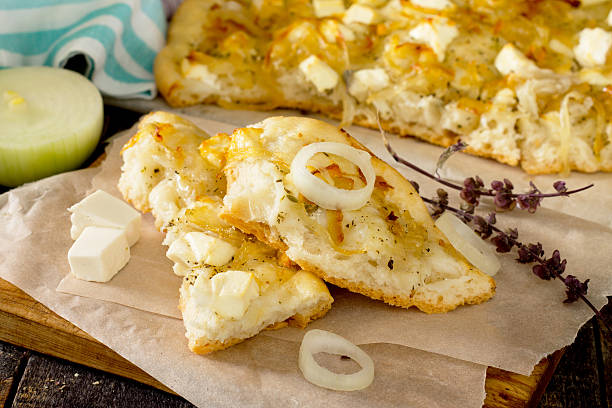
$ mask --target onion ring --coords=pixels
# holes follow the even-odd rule
[[[307,332],[302,341],[299,353],[299,366],[305,378],[310,382],[321,387],[339,391],[353,391],[363,389],[369,386],[372,382],[374,378],[374,364],[372,360],[363,350],[344,338],[336,334],[322,330],[314,329]],[[335,373],[319,365],[314,359],[314,354],[324,352],[337,355],[348,356],[361,366],[361,370],[352,374],[341,374]]]
[[[490,246],[456,216],[447,211],[442,214],[435,222],[436,227],[442,231],[448,239],[453,247],[463,255],[470,263],[483,272],[493,277],[501,267],[500,261]]]
[[[328,142],[313,143],[303,147],[296,155],[291,164],[291,173],[293,181],[301,194],[321,208],[332,210],[356,210],[364,206],[369,199],[374,188],[376,176],[371,160],[371,155],[367,152],[342,143]],[[325,182],[310,173],[306,167],[308,160],[318,152],[331,153],[343,157],[357,165],[366,179],[366,186],[360,189],[352,190],[340,189]]]

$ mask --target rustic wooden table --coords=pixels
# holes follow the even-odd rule
[[[160,390],[163,386],[77,329],[23,294],[15,291],[10,284],[0,282],[0,293],[5,295],[9,292],[15,301],[13,305],[4,305],[0,311],[0,324],[12,327],[0,327],[0,338],[19,344],[26,344],[28,348],[16,346],[0,340],[0,406],[5,408],[44,407],[163,407],[172,408],[193,407],[190,403],[166,390]],[[529,395],[529,391],[537,392],[529,377],[519,376],[499,370],[488,370],[486,391],[485,407],[595,408],[609,408],[612,400],[612,355],[609,341],[604,338],[597,321],[591,320],[580,331],[574,344],[567,348],[540,401],[538,395]],[[32,309],[18,317],[11,315],[10,309],[29,303]],[[65,357],[88,365],[77,364],[51,355]],[[546,378],[540,378],[539,385],[546,388]],[[128,380],[125,376],[139,380]],[[521,377],[525,380],[521,388]],[[33,350],[41,350],[50,355]],[[608,315],[612,309],[609,304]],[[110,373],[120,373],[124,376]]]
[[[190,403],[171,393],[148,375],[121,358],[8,283],[0,280],[0,407],[138,407],[161,406],[170,408],[193,407]],[[562,353],[555,354],[538,366],[530,378],[490,368],[487,374],[487,396],[485,407],[534,407],[603,408],[610,407],[612,402],[612,357],[610,338],[605,336],[597,321],[592,319],[579,332],[575,342]],[[122,129],[129,128],[138,118],[138,114],[107,106],[105,135],[111,135]],[[608,303],[606,314],[612,314],[612,302]],[[103,153],[100,147],[93,158]]]
[[[175,407],[190,406],[187,402],[171,394],[168,389],[153,378],[48,309],[11,284],[0,279],[0,403],[5,407],[123,407],[154,406]],[[610,378],[612,365],[609,341],[603,336],[597,321],[591,320],[580,332],[575,343],[564,353],[555,353],[537,366],[529,377],[491,368],[487,369],[485,408],[517,407],[537,407],[543,394],[541,407],[564,407],[597,408],[608,407],[611,393]],[[553,377],[559,358],[561,362]],[[547,390],[545,385],[553,378]],[[610,315],[612,306],[605,312]]]

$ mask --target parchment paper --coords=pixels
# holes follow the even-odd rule
[[[331,330],[357,343],[393,343],[443,355],[526,374],[545,355],[572,342],[579,327],[593,314],[582,304],[563,305],[560,301],[565,297],[560,282],[543,282],[531,275],[529,269],[516,264],[510,255],[502,257],[503,269],[496,277],[498,288],[495,298],[483,305],[464,307],[448,314],[431,316],[414,311],[394,308],[342,290],[332,290],[336,301],[329,315],[310,326]],[[53,289],[67,272],[66,252],[70,245],[68,207],[94,188],[90,182],[94,170],[60,176],[0,195],[0,218],[21,226],[16,233],[0,224],[0,235],[9,245],[1,250],[0,276],[12,282],[146,370],[189,399],[194,400],[191,393],[205,388],[190,385],[176,377],[177,361],[162,367],[158,366],[159,355],[165,358],[194,357],[187,353],[180,321],[97,300],[55,293]],[[604,295],[612,293],[612,280],[608,265],[612,257],[612,230],[583,218],[607,219],[609,202],[605,197],[594,208],[599,214],[581,218],[550,210],[542,210],[530,219],[517,212],[504,217],[509,225],[518,227],[525,241],[541,240],[547,250],[558,247],[568,259],[570,274],[591,278],[589,297],[599,308],[606,302]],[[439,387],[432,398],[441,401],[456,388],[468,390],[469,401],[482,403],[482,388],[477,392],[455,377],[445,375],[445,368],[437,369],[436,364],[460,363],[428,353],[421,363],[420,371],[436,368],[434,378],[446,387]],[[268,332],[243,345],[198,361],[217,361],[255,344],[274,341],[272,349],[283,344],[295,347],[304,332],[288,329]],[[118,176],[118,150],[130,134],[117,140],[93,185],[115,194],[114,185]],[[440,149],[408,139],[394,140],[395,147],[412,160],[434,163]],[[167,259],[148,256],[147,263],[137,270],[133,283],[137,288],[143,275],[149,280],[151,268],[165,269],[171,274]],[[353,134],[376,153],[383,151],[378,134],[358,128]],[[146,309],[139,300],[152,295],[138,290],[130,294],[130,305]],[[201,119],[197,123],[211,133],[224,129],[220,124]],[[262,393],[236,391],[236,397],[256,401]],[[468,367],[484,377],[484,367],[468,363],[463,369],[468,377]],[[45,247],[45,263],[28,255]],[[467,157],[485,167],[495,165],[490,161]],[[436,187],[433,183],[419,180],[425,191]],[[82,294],[96,297],[98,293],[81,286]],[[233,360],[239,373],[247,368],[236,363],[245,357],[241,356]],[[154,349],[157,356],[151,360],[143,350]],[[405,349],[388,345],[375,345],[392,351]],[[125,304],[124,296],[116,295],[113,301]],[[405,364],[390,356],[388,364]],[[395,392],[403,395],[406,388],[403,383]],[[167,347],[168,336],[174,336],[171,350]],[[275,377],[284,387],[288,377]],[[90,323],[92,317],[103,320],[99,325]],[[610,179],[602,177],[603,182],[612,188]],[[317,393],[311,390],[303,394],[306,398]],[[291,370],[279,362],[283,372]],[[134,324],[126,328],[125,318]],[[104,311],[92,316],[90,310]],[[114,314],[120,315],[117,327]],[[296,377],[301,389],[306,386]],[[50,197],[64,197],[60,202]],[[123,342],[113,341],[117,335]],[[403,369],[396,365],[391,371]],[[100,331],[103,326],[111,333]],[[423,154],[414,158],[414,152]],[[47,235],[41,236],[41,227]],[[436,154],[426,156],[430,150]]]
[[[0,238],[4,244],[0,248],[0,276],[17,286],[54,311],[114,350],[193,403],[202,407],[296,407],[317,406],[340,407],[480,407],[483,401],[486,367],[471,363],[406,347],[388,344],[370,344],[362,347],[375,361],[376,376],[372,385],[365,390],[357,392],[335,392],[316,387],[304,380],[297,365],[299,343],[263,336],[259,336],[226,350],[206,356],[199,356],[189,352],[180,320],[96,299],[60,293],[54,290],[67,271],[66,252],[71,243],[69,214],[64,210],[90,190],[92,177],[97,170],[90,169],[57,176],[13,190],[0,196]],[[142,264],[138,284],[148,279],[153,268],[161,267],[165,261],[153,258],[151,263],[142,263],[140,259],[132,259],[133,264]],[[129,294],[135,298],[143,296],[140,286],[134,286]],[[344,368],[345,362],[332,358],[329,365]]]
[[[532,275],[529,267],[515,262],[515,253],[501,255],[502,271],[496,275],[497,291],[494,299],[482,305],[461,307],[451,313],[439,315],[427,315],[418,311],[390,307],[380,302],[336,288],[332,294],[335,300],[332,310],[325,318],[313,323],[312,327],[336,332],[361,344],[372,343],[394,343],[527,375],[543,357],[572,342],[580,326],[590,318],[593,312],[580,302],[569,305],[562,303],[565,295],[562,282],[545,282]],[[612,257],[612,231],[602,225],[545,208],[532,215],[517,211],[498,217],[500,225],[517,226],[521,239],[530,242],[541,241],[548,253],[557,248],[568,261],[568,273],[581,278],[590,278],[589,299],[599,308],[606,302],[605,295],[612,293],[612,274],[610,268]],[[103,164],[103,173],[93,181],[96,186],[114,190],[121,163],[118,152],[126,139],[119,139],[109,152],[109,160]],[[392,137],[392,142],[402,154],[411,155],[416,152],[424,167],[433,165],[440,149],[412,140]],[[382,158],[390,158],[384,150],[378,133],[355,127],[351,132]],[[231,127],[203,119],[191,118],[211,135],[219,131],[231,131]],[[286,340],[300,341],[302,334],[300,330],[287,328],[265,334]],[[77,280],[69,292],[98,298],[96,292],[88,290]],[[421,177],[410,177],[418,180],[424,191],[437,189],[436,183]],[[603,201],[597,211],[603,218],[612,211],[607,209],[609,202]],[[463,155],[454,162],[464,158],[490,165],[491,161]],[[612,176],[604,182],[612,192]],[[58,289],[68,291],[63,282]],[[580,198],[585,202],[586,193]]]

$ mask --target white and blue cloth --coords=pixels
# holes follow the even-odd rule
[[[166,20],[161,0],[0,0],[0,68],[34,65],[63,67],[70,58],[80,54],[84,56],[87,64],[84,74],[106,95],[127,98],[135,97],[151,99],[156,95],[153,67],[155,57],[165,44]]]

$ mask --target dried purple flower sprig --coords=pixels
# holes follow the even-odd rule
[[[593,304],[586,298],[589,280],[581,281],[573,275],[563,276],[567,263],[565,259],[561,260],[560,251],[554,250],[551,258],[546,258],[541,242],[525,244],[518,240],[518,229],[510,229],[504,232],[496,226],[496,213],[492,212],[485,218],[448,205],[447,196],[438,189],[438,199],[433,199],[422,197],[422,199],[433,207],[433,214],[440,214],[446,210],[455,213],[469,225],[484,239],[490,238],[495,231],[496,235],[489,239],[496,247],[496,252],[508,253],[516,246],[518,256],[517,261],[524,264],[533,263],[532,272],[541,279],[549,280],[558,278],[566,287],[566,298],[563,303],[572,303],[580,299],[593,311],[607,329],[610,330],[605,318]]]
[[[460,191],[460,196],[466,204],[466,211],[471,212],[470,210],[478,205],[481,196],[487,196],[494,197],[494,202],[498,210],[511,210],[518,204],[519,208],[527,210],[531,213],[535,212],[544,198],[566,196],[586,190],[594,186],[594,184],[568,191],[564,181],[558,181],[553,184],[556,193],[543,193],[530,181],[530,191],[523,193],[514,193],[513,183],[508,179],[492,181],[488,190],[483,181],[479,176],[465,178],[462,186],[443,179],[436,175],[441,167],[451,155],[464,149],[466,145],[461,141],[451,146],[444,151],[438,161],[438,166],[433,174],[402,158],[391,146],[385,134],[381,128],[381,134],[386,148],[394,160],[429,178],[430,178],[447,187]]]
[[[438,159],[434,173],[437,178],[440,178],[439,172],[442,168],[446,162],[452,155],[465,149],[468,145],[460,140],[458,142],[446,148],[441,154]]]
[[[498,210],[512,210],[518,202],[519,208],[525,209],[530,213],[534,213],[544,198],[567,196],[592,188],[593,184],[581,188],[568,191],[565,181],[557,181],[552,185],[556,192],[544,194],[530,181],[530,191],[520,194],[513,193],[514,186],[509,179],[492,181],[490,189],[484,189],[484,183],[479,176],[465,178],[463,187],[439,178],[439,171],[452,155],[465,149],[467,145],[460,141],[446,149],[438,160],[435,172],[432,174],[399,156],[391,146],[377,116],[378,126],[387,150],[396,161],[436,181],[441,184],[459,191],[463,204],[460,210],[449,205],[448,192],[440,187],[437,191],[437,199],[432,199],[421,196],[422,199],[433,206],[432,216],[436,217],[448,210],[455,213],[483,239],[490,238],[495,231],[496,235],[490,239],[500,253],[510,252],[514,246],[517,250],[519,263],[535,263],[531,271],[541,279],[548,280],[557,278],[565,285],[566,291],[565,303],[572,303],[580,299],[591,309],[609,331],[610,329],[605,318],[586,297],[589,279],[582,282],[573,275],[562,276],[565,271],[567,261],[561,258],[559,250],[554,250],[551,258],[546,258],[541,242],[524,244],[518,240],[518,229],[509,229],[505,232],[496,227],[496,213],[492,212],[485,218],[474,214],[475,208],[479,205],[481,196],[491,196]],[[420,188],[416,182],[410,181],[418,193]]]

